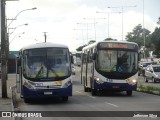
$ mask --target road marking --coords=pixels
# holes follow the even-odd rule
[[[91,98],[95,99],[96,97],[91,96],[89,95],[85,95]]]
[[[76,91],[76,92],[81,94],[81,92],[80,91]]]
[[[111,103],[105,102],[107,104],[115,107],[119,107],[116,105]]]
[[[89,95],[85,95],[91,98],[95,99],[96,97],[91,96]],[[78,91],[74,91],[80,94],[83,92]]]

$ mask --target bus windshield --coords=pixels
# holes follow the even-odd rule
[[[124,73],[134,73],[136,72],[138,68],[137,63],[136,63],[138,58],[138,54],[137,52],[127,51],[120,50],[116,50],[112,49],[114,50],[99,50],[98,54],[97,65],[97,69],[100,71],[105,72]]]
[[[62,77],[69,76],[71,72],[70,66],[69,53],[68,49],[64,48],[36,48],[38,49],[33,49],[25,50],[23,55],[24,61],[23,65],[25,66],[23,68],[24,72],[24,76],[28,78],[49,78]]]

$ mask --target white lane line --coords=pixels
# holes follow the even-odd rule
[[[89,95],[85,95],[91,98],[95,99],[96,97],[91,96]]]
[[[107,104],[115,107],[119,107],[116,105],[111,103],[105,102]]]
[[[95,99],[96,97],[91,96],[89,95],[85,95],[91,98]],[[78,91],[74,91],[80,94],[83,92]]]
[[[80,91],[76,91],[76,92],[81,94],[81,92]]]

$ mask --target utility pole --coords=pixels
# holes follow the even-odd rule
[[[5,0],[1,0],[1,79],[2,85],[1,83],[2,87],[1,85],[2,89],[2,98],[7,98],[7,82],[6,84],[7,77],[6,79],[7,73],[7,66],[6,51],[6,26],[5,11]]]
[[[44,32],[45,44],[46,42],[47,37],[46,34],[48,32]]]
[[[8,58],[7,60],[8,55],[7,51],[8,47],[7,49],[8,44],[7,37],[7,25],[6,20],[5,9],[6,1],[19,1],[17,0],[0,0],[1,6],[1,19],[0,17],[1,21],[1,57],[0,55],[1,59],[1,79],[2,85],[1,83],[2,91],[2,98],[7,98],[7,81],[6,83],[7,77],[7,72],[8,74],[7,69],[7,62]]]

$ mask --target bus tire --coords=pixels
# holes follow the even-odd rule
[[[88,90],[86,86],[84,84],[84,92],[88,92]]]
[[[24,98],[24,102],[26,103],[30,103],[30,99],[26,98]]]
[[[91,89],[91,92],[92,96],[95,96],[97,92],[95,89]]]
[[[68,96],[65,96],[63,97],[62,98],[63,101],[68,101]]]
[[[132,90],[128,90],[127,92],[126,90],[127,96],[131,96],[132,94]]]
[[[148,83],[148,80],[146,76],[145,78],[145,82]]]

